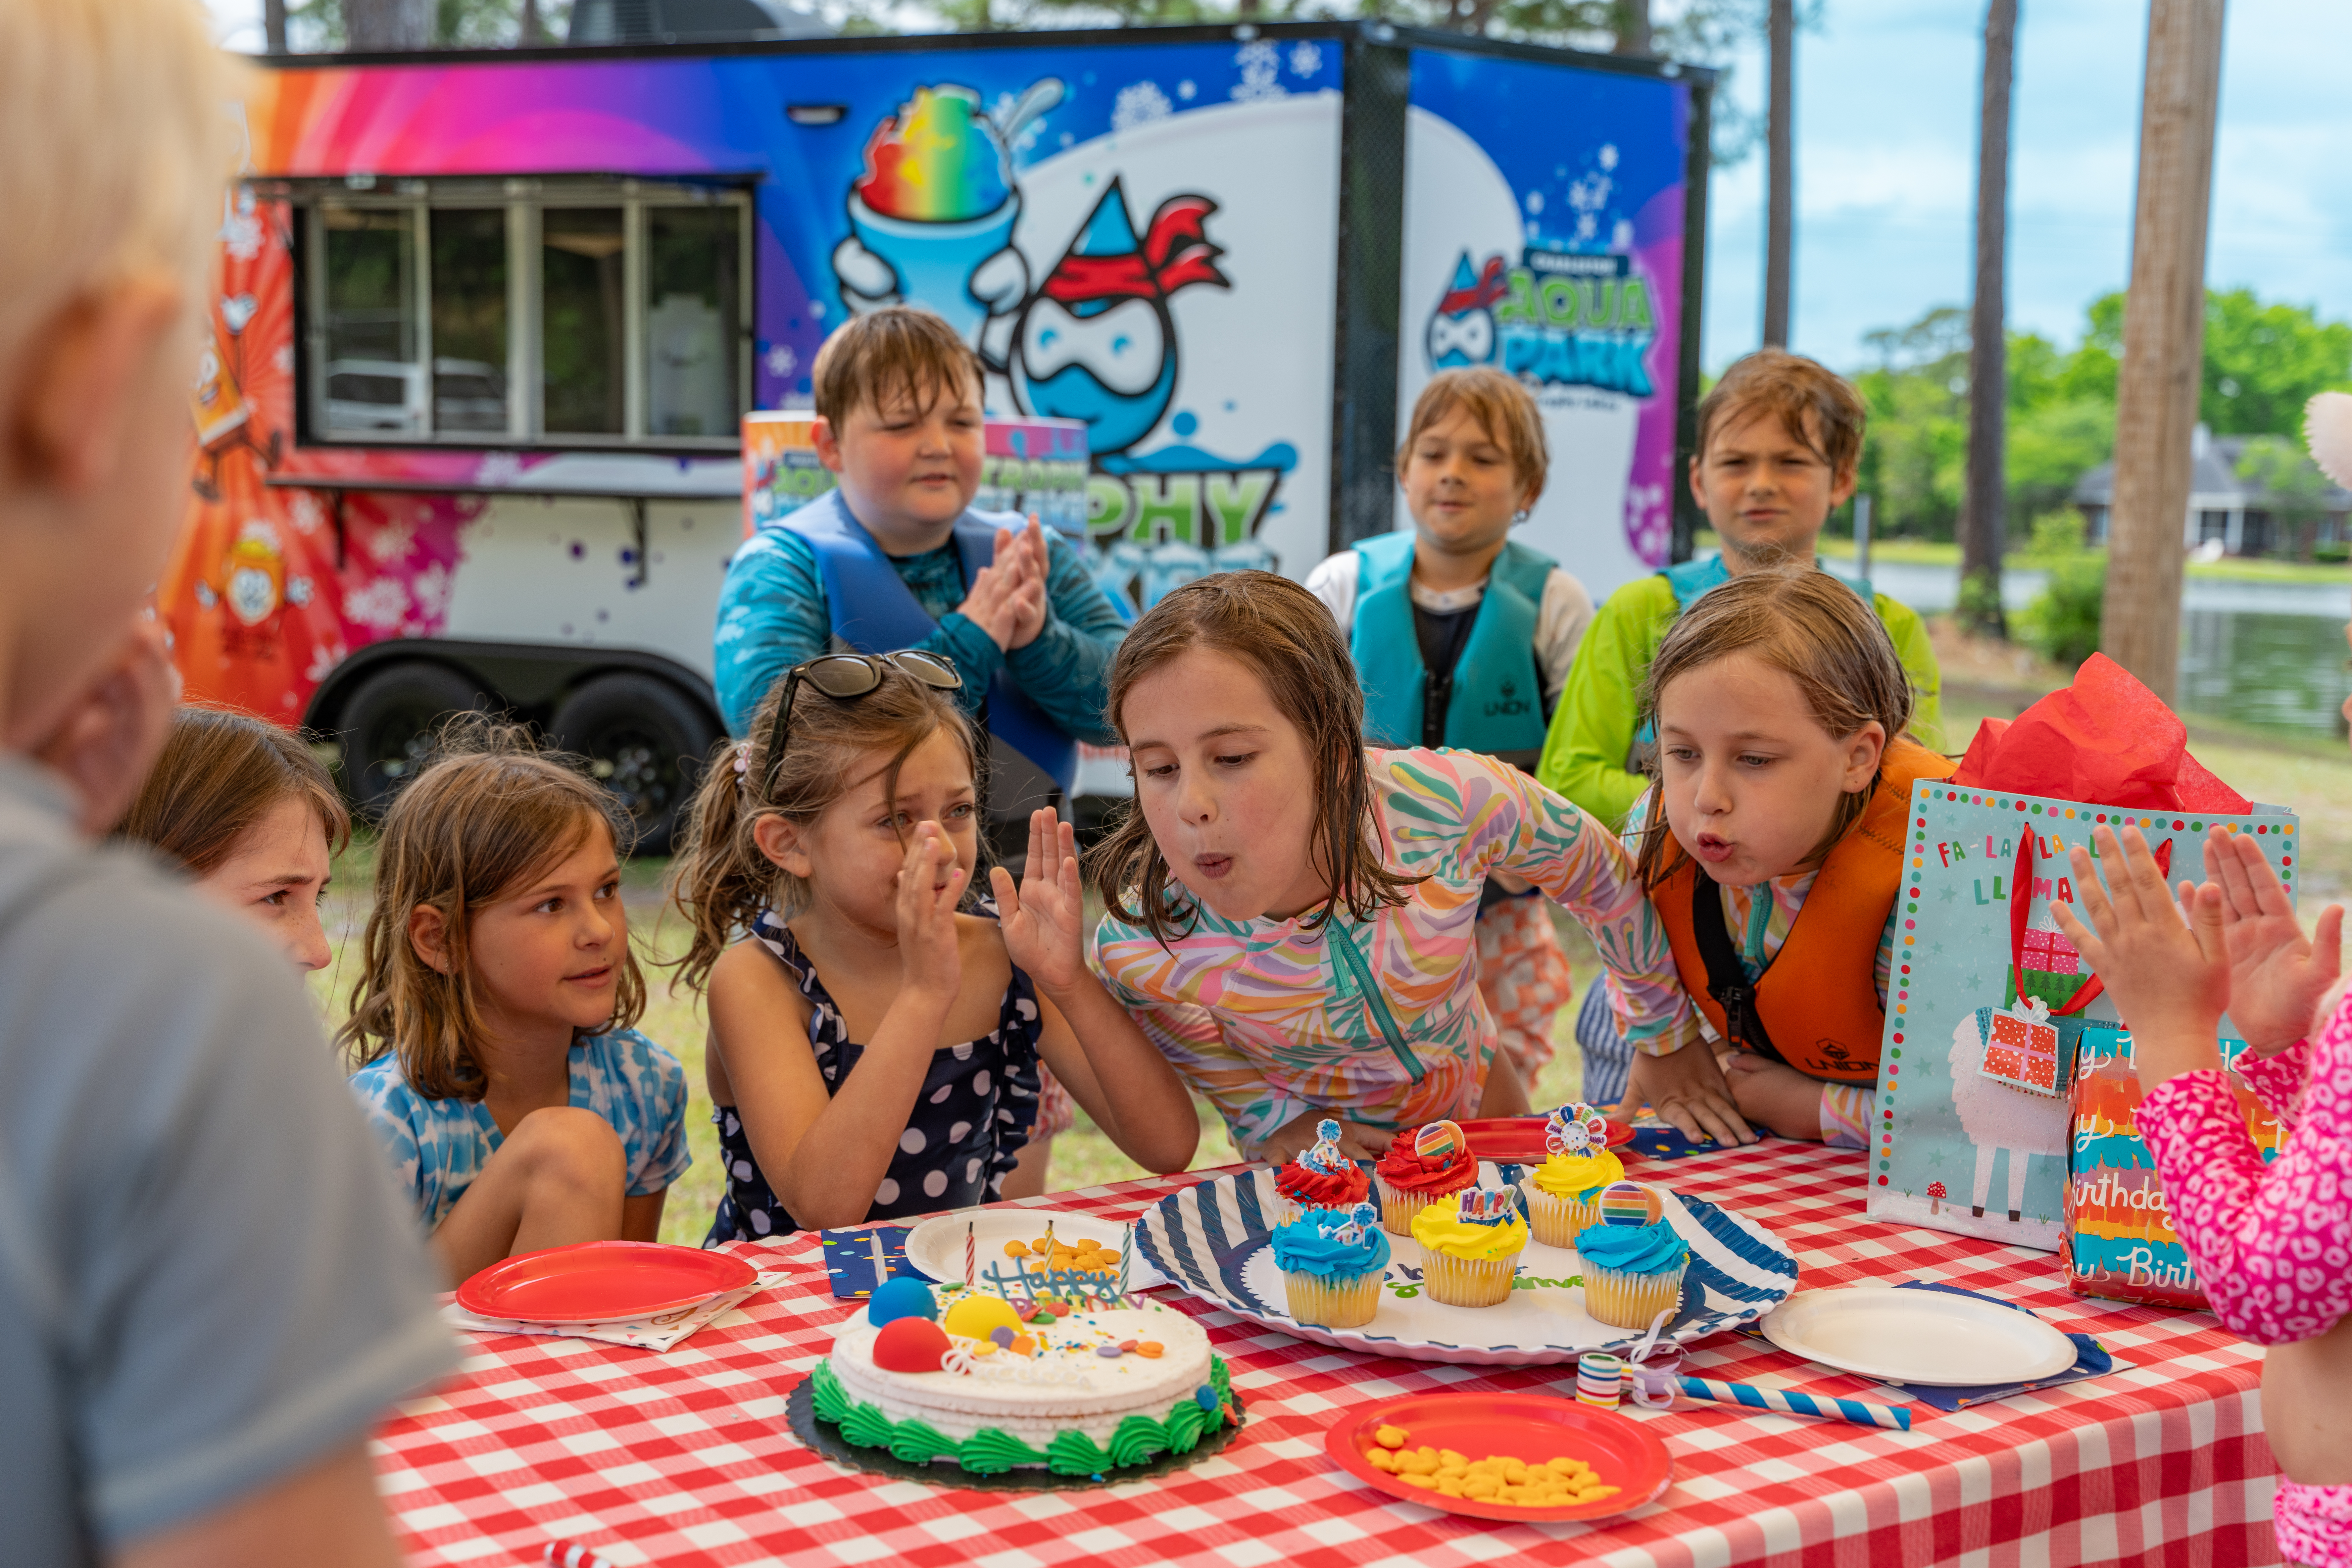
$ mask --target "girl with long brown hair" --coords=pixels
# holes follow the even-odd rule
[[[757,1239],[803,1229],[937,1212],[996,1198],[1037,1120],[1041,1058],[1120,1149],[1160,1172],[1183,1170],[1197,1145],[1198,1122],[1175,1075],[1078,960],[1080,879],[1072,831],[1048,809],[1034,814],[1023,879],[992,870],[995,906],[969,898],[979,851],[975,731],[953,699],[961,679],[944,657],[907,649],[886,655],[826,654],[785,672],[755,712],[745,741],[721,748],[705,774],[671,893],[692,930],[682,978],[708,994],[710,1029],[706,1064],[729,1183],[709,1240]]]
[[[1587,924],[1604,960],[1619,1018],[1635,1041],[1677,1043],[1696,1031],[1664,938],[1621,843],[1569,803],[1506,763],[1464,752],[1367,747],[1361,691],[1331,615],[1307,590],[1271,574],[1240,571],[1201,579],[1167,595],[1129,630],[1112,669],[1108,717],[1131,751],[1138,804],[1097,852],[1097,882],[1110,909],[1093,935],[1093,964],[1151,1039],[1220,1110],[1244,1155],[1283,1163],[1311,1145],[1320,1117],[1342,1121],[1341,1150],[1359,1159],[1381,1155],[1396,1131],[1437,1119],[1518,1112],[1528,1105],[1478,989],[1474,931],[1482,886],[1497,870],[1524,878]]]
[[[1628,822],[1643,882],[1668,932],[1681,979],[1706,1021],[1708,1045],[1635,1057],[1631,1090],[1690,1135],[1746,1142],[1754,1123],[1786,1137],[1865,1147],[1887,1003],[1909,799],[1915,781],[1949,776],[1954,764],[1907,737],[1914,689],[1885,626],[1851,587],[1819,571],[1750,573],[1710,592],[1675,622],[1650,668],[1643,705],[1659,737],[1654,781]]]
[[[360,1065],[351,1082],[446,1267],[459,1280],[511,1254],[595,1239],[656,1240],[667,1190],[691,1163],[684,1130],[685,1077],[675,1057],[633,1028],[646,999],[620,894],[620,858],[629,840],[613,797],[583,773],[534,749],[521,729],[467,715],[444,728],[435,759],[398,794],[383,821],[362,965],[341,1039]]]

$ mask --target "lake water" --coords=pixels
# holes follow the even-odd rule
[[[2320,734],[2342,732],[2340,708],[2352,690],[2344,627],[2352,617],[2352,571],[2332,584],[2279,584],[2190,579],[2184,587],[2179,696],[2183,710],[2277,729]],[[1878,562],[1873,563],[1873,586],[1926,614],[1949,611],[1956,602],[1957,569]],[[2013,568],[2003,574],[2003,604],[2014,613],[2042,589],[2045,573]]]

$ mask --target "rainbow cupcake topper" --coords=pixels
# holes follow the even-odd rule
[[[1610,1184],[1601,1191],[1597,1205],[1603,1225],[1643,1227],[1656,1223],[1663,1217],[1663,1205],[1656,1193],[1647,1186],[1630,1181],[1620,1181]]]
[[[1547,1149],[1551,1154],[1593,1157],[1606,1148],[1608,1126],[1605,1118],[1587,1103],[1580,1102],[1559,1108],[1551,1112],[1546,1122]]]
[[[1453,1157],[1466,1149],[1466,1136],[1459,1125],[1449,1120],[1441,1120],[1423,1125],[1414,1134],[1414,1152],[1423,1159],[1444,1159]]]
[[[1360,1245],[1378,1224],[1378,1212],[1371,1204],[1359,1203],[1347,1211],[1345,1221],[1330,1232],[1331,1239],[1343,1245]]]
[[[1465,1189],[1458,1195],[1458,1217],[1463,1223],[1483,1226],[1502,1226],[1517,1216],[1516,1194],[1508,1191],[1477,1188]]]
[[[1326,1118],[1318,1121],[1316,1131],[1317,1141],[1300,1158],[1300,1162],[1307,1169],[1322,1173],[1338,1173],[1349,1168],[1350,1163],[1339,1150],[1340,1124],[1337,1120]]]

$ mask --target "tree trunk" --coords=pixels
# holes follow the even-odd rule
[[[1765,289],[1762,339],[1767,347],[1786,347],[1790,337],[1793,184],[1792,126],[1793,0],[1769,0],[1768,34],[1769,59],[1769,186]]]
[[[1981,92],[1974,296],[1970,321],[1969,440],[1961,535],[1961,581],[1972,590],[1960,595],[1964,617],[1979,633],[2006,637],[1999,589],[2006,542],[2005,231],[2013,57],[2018,0],[1990,0],[1985,23]]]
[[[2205,267],[2224,0],[2150,0],[2133,256],[2119,374],[2111,542],[2101,630],[2101,647],[2168,703],[2176,693],[2191,437],[2200,383]]]
[[[520,43],[524,47],[538,47],[548,42],[540,9],[539,0],[522,0],[520,18]]]
[[[289,53],[287,37],[288,19],[286,0],[265,0],[264,10],[265,47],[267,54],[276,56]]]
[[[1647,57],[1653,53],[1650,11],[1650,0],[1617,0],[1618,26],[1612,51],[1618,55]]]
[[[389,52],[423,50],[431,42],[431,7],[428,0],[342,0],[348,46],[352,52]]]

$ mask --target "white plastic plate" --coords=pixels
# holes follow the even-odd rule
[[[2074,1366],[2079,1351],[2066,1335],[2029,1312],[1941,1291],[1862,1287],[1797,1291],[1759,1325],[1770,1343],[1804,1359],[1886,1383],[1936,1386],[1969,1386],[2020,1383],[2056,1375]]]
[[[1121,1221],[1077,1212],[1030,1208],[962,1210],[931,1215],[915,1226],[905,1239],[905,1257],[914,1267],[940,1283],[961,1283],[965,1276],[964,1258],[967,1220],[972,1223],[977,1273],[984,1279],[992,1262],[1012,1274],[1012,1260],[1004,1253],[1005,1243],[1015,1240],[1033,1245],[1045,1235],[1049,1220],[1056,1239],[1072,1242],[1095,1240],[1116,1253],[1128,1228]],[[1129,1289],[1144,1289],[1167,1282],[1139,1248],[1130,1258]]]

